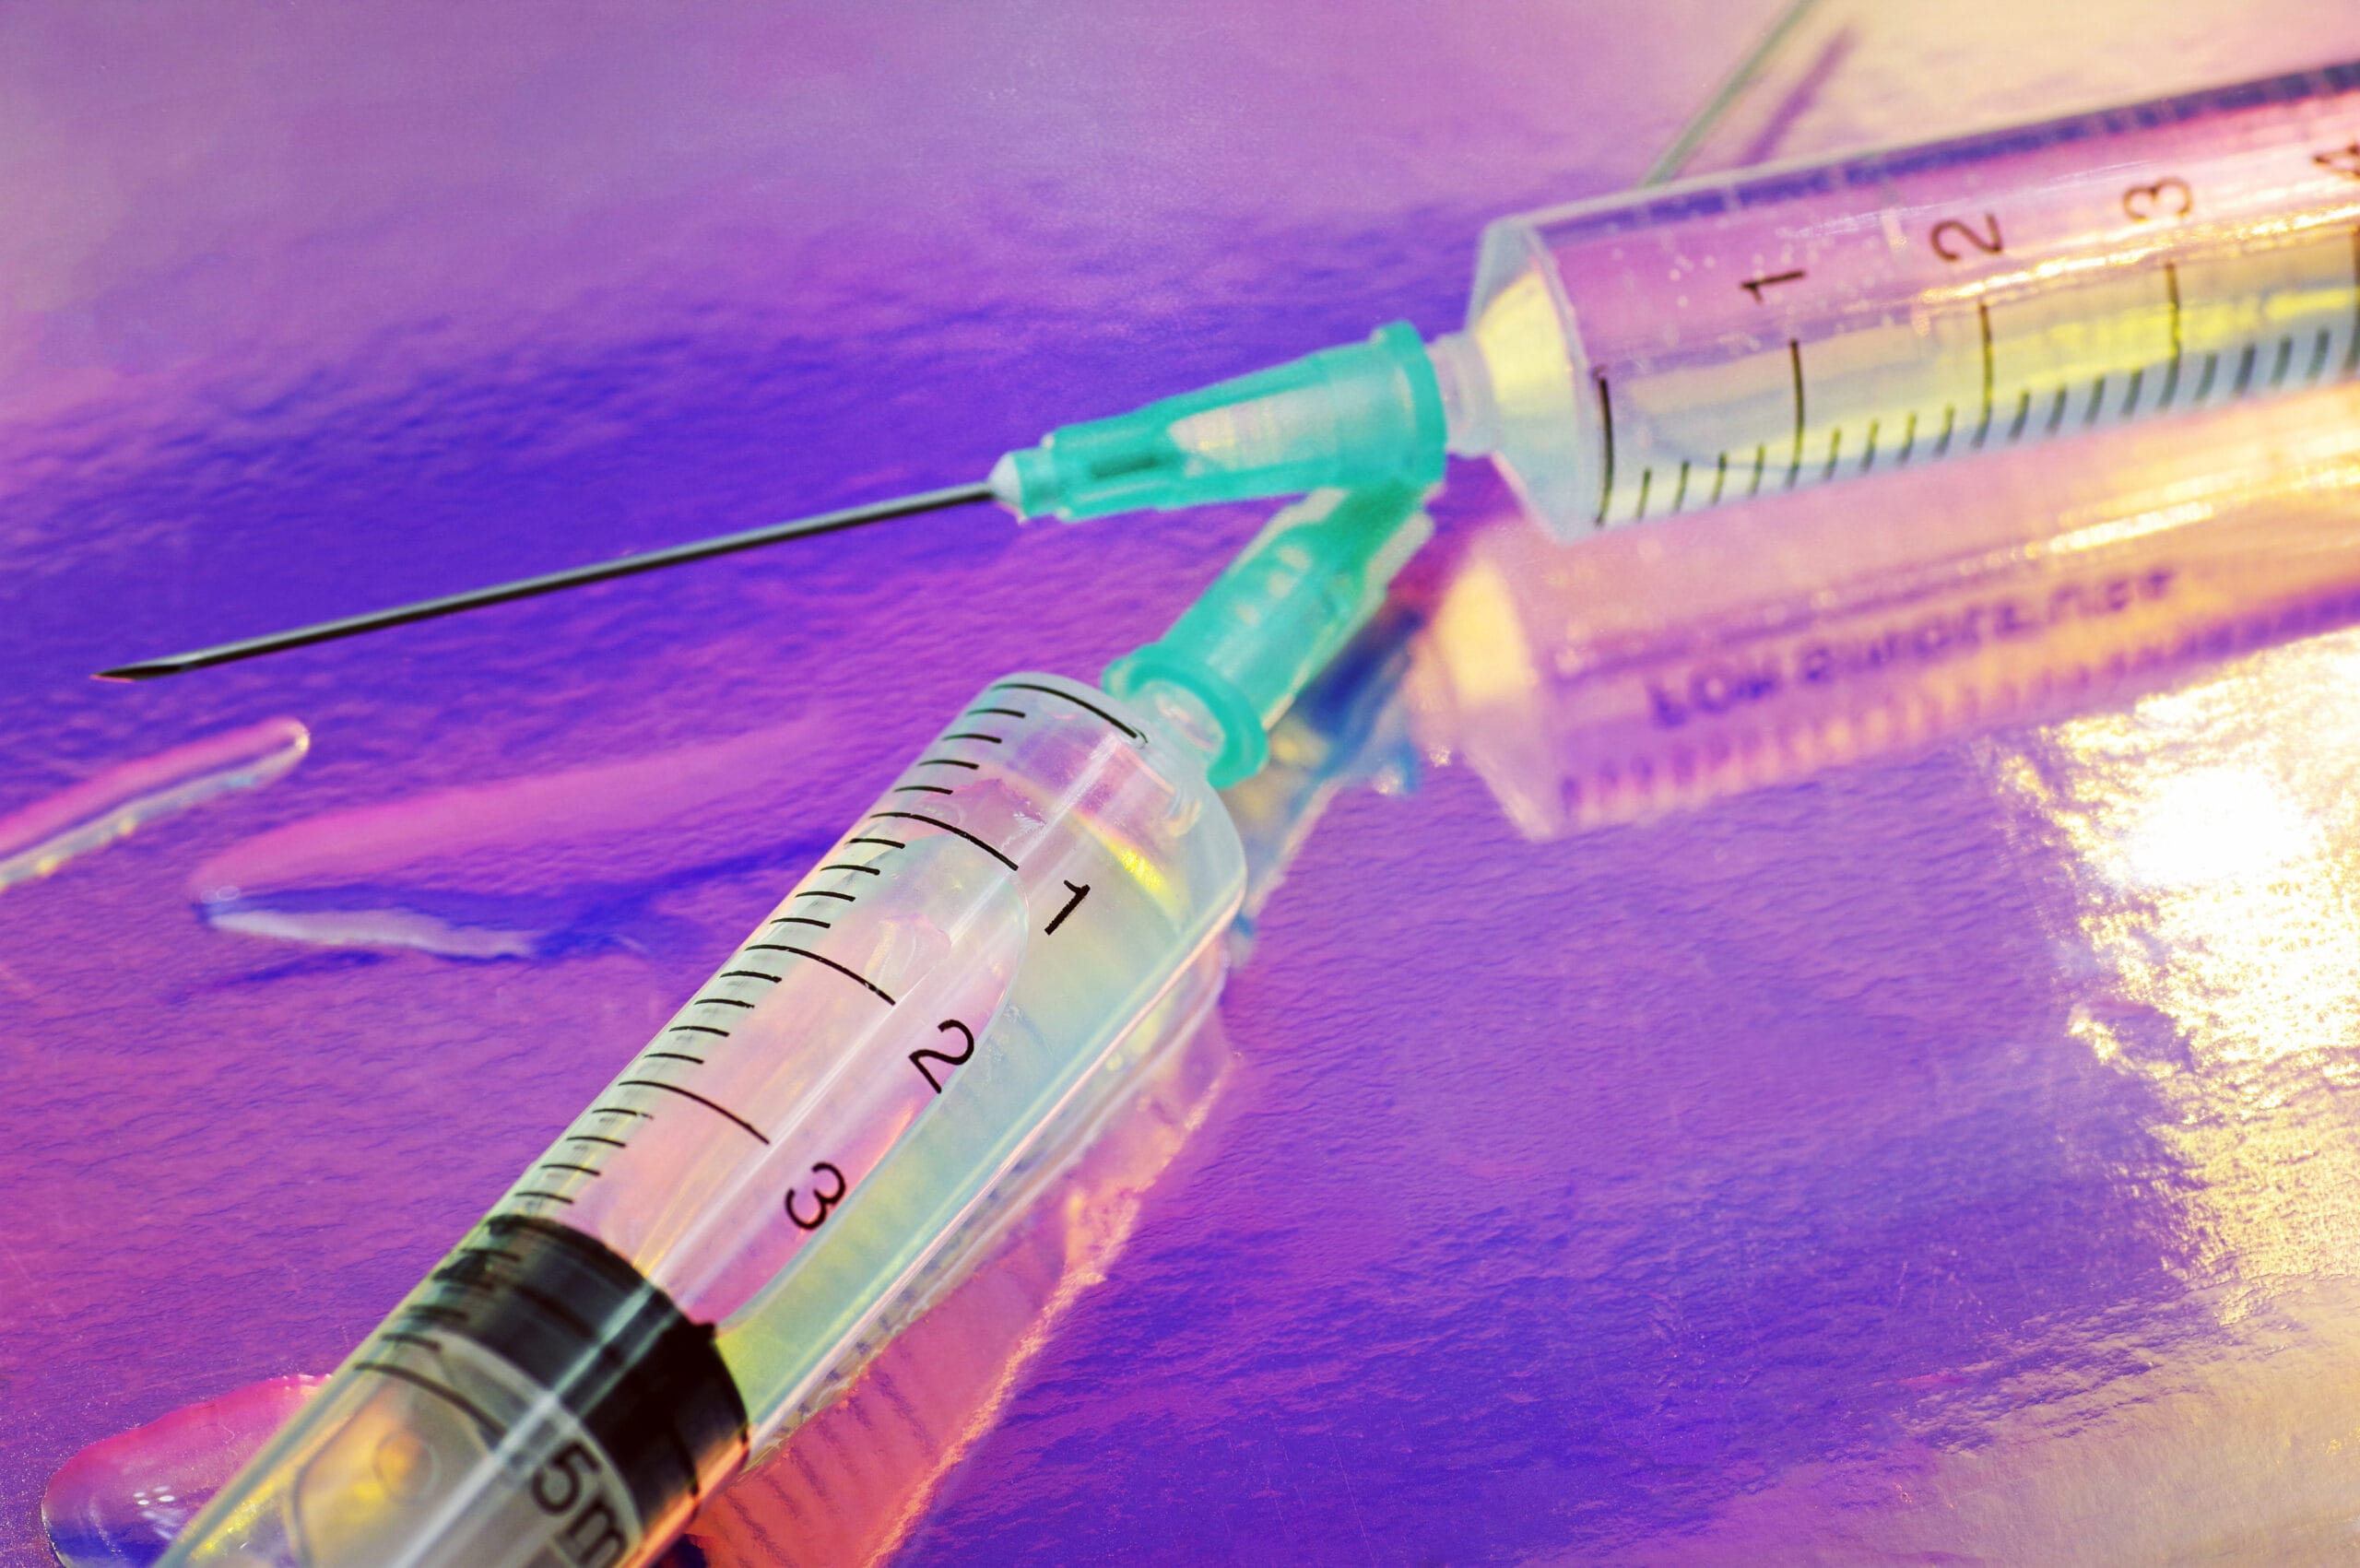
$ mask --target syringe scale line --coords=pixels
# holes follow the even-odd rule
[[[2345,376],[2349,377],[2360,372],[2360,225],[2354,225],[2352,236],[2354,284],[2354,312],[2342,370]]]
[[[1753,461],[1751,485],[1748,493],[1749,497],[1759,496],[1766,468],[1766,443],[1757,445]]]
[[[881,875],[879,868],[874,866],[852,863],[832,863],[818,867],[818,872],[843,871],[854,872],[874,876]]]
[[[1615,444],[1611,398],[1607,375],[1601,371],[1594,373],[1599,407],[1603,453],[1600,493],[1595,525],[1602,528],[1605,525],[1613,488],[1615,462]]]
[[[2108,376],[2101,372],[2094,380],[2089,404],[2083,421],[2083,428],[2093,428],[2103,411],[2103,402]]]
[[[669,1052],[647,1052],[643,1054],[642,1060],[652,1060],[666,1059],[678,1060],[699,1066],[705,1065],[707,1059],[684,1053]]]
[[[1831,433],[1827,458],[1823,466],[1823,480],[1831,480],[1835,477],[1840,456],[1842,431],[1840,427]]]
[[[1675,515],[1682,510],[1691,477],[1692,462],[1684,459],[1680,466],[1678,481],[1670,510]]]
[[[1716,479],[1709,504],[1717,504],[1721,501],[1727,482],[1729,466],[1729,454],[1725,451],[1717,456]]]
[[[1881,421],[1873,418],[1870,422],[1866,434],[1863,454],[1859,466],[1859,472],[1865,474],[1872,470],[1877,454]]]
[[[1981,350],[1981,418],[1970,445],[1977,451],[1983,446],[1993,420],[1995,406],[1996,358],[1989,302],[1980,300],[1976,302]],[[1947,453],[1949,433],[1947,428],[1941,452]]]
[[[2332,329],[2321,328],[2317,333],[2312,359],[2306,375],[2307,384],[2317,384],[2324,372],[2332,343]]]
[[[779,983],[783,977],[764,972],[747,970],[731,970],[723,972],[719,978],[749,978],[773,984]],[[800,950],[788,949],[779,950]]]
[[[572,1197],[560,1194],[535,1190],[515,1193],[513,1197],[518,1200],[536,1199],[553,1202],[571,1207],[574,1201]]]
[[[2137,413],[2142,393],[2146,371],[2144,365],[2133,369],[2129,381],[2122,414],[2125,419]]]
[[[836,890],[804,890],[793,894],[793,898],[828,898],[848,902],[856,902],[856,895]]]
[[[1004,737],[979,732],[960,732],[948,735],[943,737],[946,741],[965,740],[977,741],[997,745],[1004,744]]]
[[[968,769],[972,771],[980,769],[980,764],[974,760],[945,758],[929,758],[921,760],[911,765],[914,767],[932,766],[947,766]]]
[[[595,1177],[602,1173],[598,1169],[566,1161],[543,1161],[533,1168],[538,1170],[561,1170],[576,1172]]]
[[[901,811],[884,811],[871,814],[869,819],[896,819],[912,820],[947,831],[982,849],[1012,871],[1020,869],[1016,862],[1000,850],[964,830],[948,822],[923,814]]]
[[[2291,365],[2295,346],[2292,335],[2283,335],[2281,339],[2273,371],[2269,385],[2271,390],[2275,391],[2283,386]]]
[[[1943,426],[1933,454],[1938,459],[1947,456],[1955,431],[1956,420],[1956,409],[1954,405],[1945,407]]]
[[[1919,421],[1919,415],[1914,411],[1908,415],[1905,430],[1905,440],[1896,462],[1896,466],[1906,466],[1914,454]]]
[[[443,1354],[442,1343],[429,1337],[391,1329],[382,1329],[373,1337],[382,1341],[412,1345],[439,1356]]]
[[[846,843],[867,843],[880,845],[889,849],[903,849],[907,847],[905,842],[872,836],[862,836],[845,840]]]
[[[720,1038],[728,1038],[729,1032],[714,1026],[694,1024],[676,1024],[667,1027],[665,1032],[691,1032],[706,1034]]]
[[[2012,421],[2007,440],[2012,444],[2020,441],[2027,426],[2033,404],[2033,393],[2027,388],[2021,393],[2018,407]]]
[[[1112,713],[1090,701],[1056,688],[1027,681],[1001,681],[989,690],[1028,690],[1057,699],[1094,715],[1134,741],[1143,745],[1147,738],[1142,733]]]
[[[640,1119],[651,1119],[648,1113],[634,1109],[596,1106],[588,1114],[616,1115]]]
[[[620,1087],[639,1087],[667,1092],[700,1104],[736,1125],[766,1147],[773,1141],[746,1119],[716,1102],[680,1086],[655,1079],[631,1079],[620,1080]]]
[[[2171,350],[2163,393],[2157,406],[2159,410],[2167,410],[2175,406],[2184,355],[2183,326],[2183,307],[2177,263],[2166,261],[2163,268],[2168,301],[2168,324]],[[2198,401],[2201,401],[2203,395],[2200,390]]]
[[[1643,469],[1642,479],[1633,514],[1633,521],[1645,520],[1653,477],[1653,469],[1651,466]]]
[[[1029,716],[1021,711],[999,707],[975,707],[966,711],[961,717],[971,717],[987,714],[1010,717],[1021,721]]]
[[[956,792],[951,788],[943,786],[924,784],[901,785],[888,793],[928,793],[948,796]]]
[[[777,947],[767,949],[785,952],[818,962],[856,982],[891,1006],[898,1005],[895,997],[857,972],[836,961],[821,954],[796,947]],[[758,972],[729,972],[733,973],[754,973]],[[774,981],[781,977],[772,976]]]
[[[447,1402],[466,1414],[486,1436],[497,1440],[505,1431],[487,1413],[460,1393],[411,1370],[394,1363],[370,1361],[354,1363],[356,1370],[372,1371],[412,1385]]]
[[[572,1135],[560,1140],[565,1142],[585,1142],[596,1143],[618,1149],[628,1148],[627,1144],[620,1140],[598,1135]],[[723,1032],[716,1030],[710,1032]]]
[[[2069,398],[2069,390],[2060,384],[2055,392],[2050,414],[2045,429],[2045,434],[2053,437],[2060,430],[2067,409]]]
[[[2232,399],[2240,399],[2248,395],[2259,352],[2259,344],[2248,343],[2240,355],[2239,370],[2231,393]]]
[[[1806,418],[1805,384],[1800,340],[1791,338],[1788,344],[1793,408],[1792,454],[1786,480],[1786,488],[1792,490],[1798,480],[1803,461],[1805,447]]]
[[[2218,352],[2208,352],[2205,359],[2204,369],[2201,371],[2193,401],[2200,405],[2203,404],[2209,396],[2216,378],[2219,358]]]
[[[808,925],[822,929],[832,929],[832,923],[808,916],[785,916],[774,918],[767,922],[765,925]]]

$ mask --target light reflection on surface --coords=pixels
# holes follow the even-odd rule
[[[2360,772],[2360,639],[2347,633],[2276,651],[2192,688],[2149,698],[2124,713],[2067,723],[2002,762],[2002,792],[2063,850],[2073,897],[2073,940],[2093,965],[2094,995],[2074,1019],[2074,1033],[2110,1067],[2148,1086],[2157,1099],[2154,1134],[2187,1171],[2186,1221],[2198,1282],[2231,1287],[2224,1310],[2241,1315],[2275,1286],[2348,1276],[2360,1265],[2360,1109],[2345,1098],[2360,1082],[2360,802],[2349,788]]]

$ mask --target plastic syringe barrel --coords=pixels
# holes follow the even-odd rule
[[[1407,327],[1121,417],[1060,430],[1039,448],[1003,458],[994,484],[1019,513],[1074,518],[1394,478],[1428,483],[1448,453],[1493,457],[1541,525],[1556,537],[2360,375],[2360,65],[2342,65],[1915,147],[1697,181],[1503,219],[1486,230],[1466,328],[1419,349]]]
[[[279,1435],[200,1515],[163,1560],[166,1568],[635,1568],[661,1550],[704,1495],[834,1395],[898,1324],[939,1294],[1055,1151],[1045,1141],[1083,1126],[1108,1067],[1192,1025],[1218,991],[1245,879],[1245,850],[1206,769],[1229,752],[1224,725],[1274,720],[1329,650],[1358,628],[1425,526],[1414,491],[1395,488],[1367,498],[1324,497],[1276,528],[1221,579],[1162,672],[1118,697],[1048,674],[995,681],[963,710]],[[1218,714],[1201,696],[1197,668],[1253,695]]]

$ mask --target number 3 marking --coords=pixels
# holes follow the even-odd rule
[[[2185,182],[2176,177],[2168,177],[2152,184],[2134,187],[2124,193],[2122,206],[2127,217],[2134,222],[2145,222],[2162,218],[2177,219],[2190,215],[2193,206],[2192,190]]]
[[[820,1161],[811,1168],[814,1174],[825,1174],[833,1179],[834,1190],[829,1194],[820,1192],[815,1183],[813,1197],[818,1205],[818,1212],[807,1220],[796,1208],[796,1190],[790,1188],[785,1200],[785,1208],[788,1218],[799,1228],[808,1232],[817,1230],[848,1191],[848,1184],[841,1170],[830,1162]]]

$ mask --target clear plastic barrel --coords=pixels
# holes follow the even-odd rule
[[[1102,1102],[1092,1080],[1144,1041],[1194,1022],[1219,987],[1224,933],[1244,889],[1237,832],[1205,778],[1202,750],[1162,719],[1056,676],[1022,676],[995,684],[952,723],[339,1372],[334,1383],[199,1516],[164,1562],[191,1568],[625,1567],[652,1556],[748,1454],[822,1402],[894,1322],[939,1286],[1003,1197],[1038,1180],[1042,1134]]]
[[[2349,65],[1898,151],[1710,179],[1505,219],[1486,232],[1467,331],[1434,345],[1456,452],[1494,454],[1528,505],[1556,537],[2158,415],[2313,386],[2360,373],[2360,65]]]

